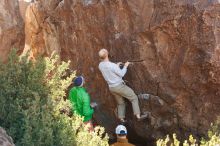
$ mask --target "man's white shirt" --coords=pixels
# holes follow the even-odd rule
[[[123,69],[120,69],[119,65],[116,64],[112,62],[108,61],[103,61],[99,63],[99,69],[101,72],[104,78],[107,82],[110,88],[111,87],[115,87],[119,85],[124,82],[122,78],[126,73],[127,71],[127,67],[123,67]]]

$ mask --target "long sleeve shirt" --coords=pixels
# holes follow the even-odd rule
[[[119,85],[124,82],[122,78],[126,73],[127,71],[127,67],[123,67],[123,69],[119,69],[121,68],[116,64],[112,62],[108,61],[104,61],[100,62],[99,66],[99,70],[100,70],[104,78],[107,82],[109,86],[110,87],[114,87],[118,85]]]

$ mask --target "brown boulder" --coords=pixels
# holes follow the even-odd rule
[[[195,134],[205,134],[211,122],[213,122],[219,114],[220,110],[220,33],[220,6],[219,1],[214,1],[202,0],[194,1],[176,0],[172,1],[160,0],[87,0],[37,0],[27,8],[27,18],[25,23],[26,41],[26,50],[31,48],[34,55],[39,54],[49,55],[53,50],[60,54],[63,60],[72,60],[72,68],[77,70],[79,74],[83,74],[87,81],[88,90],[92,96],[92,100],[96,100],[100,105],[95,116],[97,121],[101,124],[106,127],[107,131],[113,132],[116,122],[113,110],[116,106],[112,96],[109,92],[106,84],[97,68],[99,61],[97,53],[99,49],[104,47],[109,50],[113,61],[125,61],[131,59],[144,59],[145,61],[141,63],[137,63],[130,67],[126,76],[127,83],[138,93],[150,93],[152,98],[148,100],[140,100],[143,111],[151,111],[153,119],[138,123],[134,119],[129,105],[128,112],[129,124],[139,137],[146,138],[157,138],[166,134],[176,132],[183,135],[188,132]]]
[[[29,4],[30,5],[32,1],[33,3],[33,0],[18,0],[19,2],[19,7],[20,15],[21,15],[23,20],[25,20],[26,10]]]
[[[24,24],[22,20],[21,16],[19,12],[19,4],[17,0],[1,0],[0,3],[0,53],[0,59],[1,61],[5,61],[8,55],[8,54],[12,48],[16,48],[20,50],[23,49],[24,43]]]

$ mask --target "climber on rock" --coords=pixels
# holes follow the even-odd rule
[[[95,103],[90,103],[90,97],[85,88],[83,87],[84,83],[84,78],[81,76],[79,76],[75,78],[73,82],[74,83],[74,87],[70,90],[69,95],[69,99],[72,105],[72,112],[74,112],[79,115],[83,117],[83,120],[84,124],[88,125],[90,131],[93,131],[92,117],[93,115],[95,106],[97,106],[97,104]]]
[[[125,103],[124,98],[127,98],[132,104],[133,111],[138,121],[140,121],[147,118],[149,116],[146,114],[141,115],[140,112],[140,111],[138,98],[132,89],[126,85],[122,78],[126,73],[127,71],[127,67],[129,66],[130,62],[127,62],[125,63],[123,68],[121,70],[119,66],[120,64],[121,63],[116,64],[110,61],[108,55],[108,51],[105,49],[101,49],[99,52],[99,56],[101,60],[101,61],[99,64],[99,69],[101,72],[109,87],[110,92],[114,95],[115,99],[117,102],[117,111],[118,117],[121,122],[125,122]]]

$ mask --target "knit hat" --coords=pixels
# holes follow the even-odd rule
[[[82,86],[84,81],[84,78],[81,76],[79,76],[75,78],[73,82],[74,82],[74,86]]]
[[[118,136],[119,135],[127,134],[127,130],[125,126],[121,125],[118,125],[116,128],[115,132]]]

